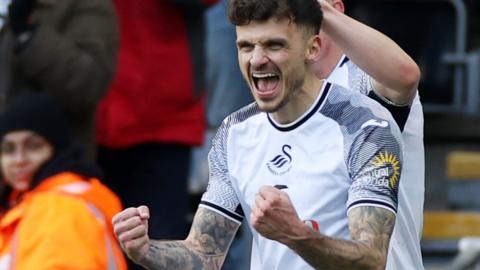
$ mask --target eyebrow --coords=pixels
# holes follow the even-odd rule
[[[268,40],[261,42],[264,44],[268,46],[269,45],[278,44],[285,45],[287,44],[287,40],[283,38],[273,38],[269,39],[266,39]]]
[[[240,40],[236,42],[238,47],[249,46],[247,45],[252,45],[252,43],[248,41],[244,40]]]
[[[266,46],[274,44],[280,44],[285,46],[288,43],[286,39],[284,38],[268,38],[270,39],[263,40],[259,42],[262,46]],[[252,45],[253,43],[246,40],[238,40],[236,43],[238,47],[249,46],[247,45]]]

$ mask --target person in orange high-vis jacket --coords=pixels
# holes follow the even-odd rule
[[[0,193],[0,270],[54,270],[58,269],[79,270],[123,270],[127,269],[125,260],[114,236],[110,221],[113,215],[122,209],[119,198],[98,180],[100,175],[95,166],[82,160],[80,151],[69,139],[67,124],[63,113],[51,98],[42,94],[29,94],[17,97],[0,117],[0,163],[4,181]]]

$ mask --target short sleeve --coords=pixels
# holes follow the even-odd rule
[[[216,212],[236,222],[240,223],[244,220],[244,215],[238,198],[229,176],[226,144],[228,133],[227,123],[225,120],[222,124],[213,140],[211,149],[208,156],[209,174],[209,181],[206,192],[203,195],[199,207],[207,208]]]
[[[371,206],[381,207],[396,213],[398,201],[398,189],[402,168],[403,161],[401,140],[399,134],[399,130],[394,128],[386,121],[378,120],[379,121],[363,128],[352,144],[347,161],[347,166],[352,182],[348,194],[347,207],[348,211],[355,207],[368,205]]]

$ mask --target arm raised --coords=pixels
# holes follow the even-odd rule
[[[420,78],[420,72],[419,68],[409,55],[387,36],[372,28],[348,16],[343,13],[343,2],[338,0],[319,0],[324,15],[324,19],[322,23],[322,31],[356,64],[373,78],[373,87],[379,94],[385,97],[394,103],[399,105],[410,103],[415,95]]]

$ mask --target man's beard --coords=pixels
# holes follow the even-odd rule
[[[301,90],[304,83],[304,78],[297,78],[291,85],[291,87],[288,87],[289,84],[287,81],[284,86],[287,86],[289,90],[285,97],[282,99],[278,105],[271,109],[260,109],[264,112],[269,113],[275,113],[289,103]]]

